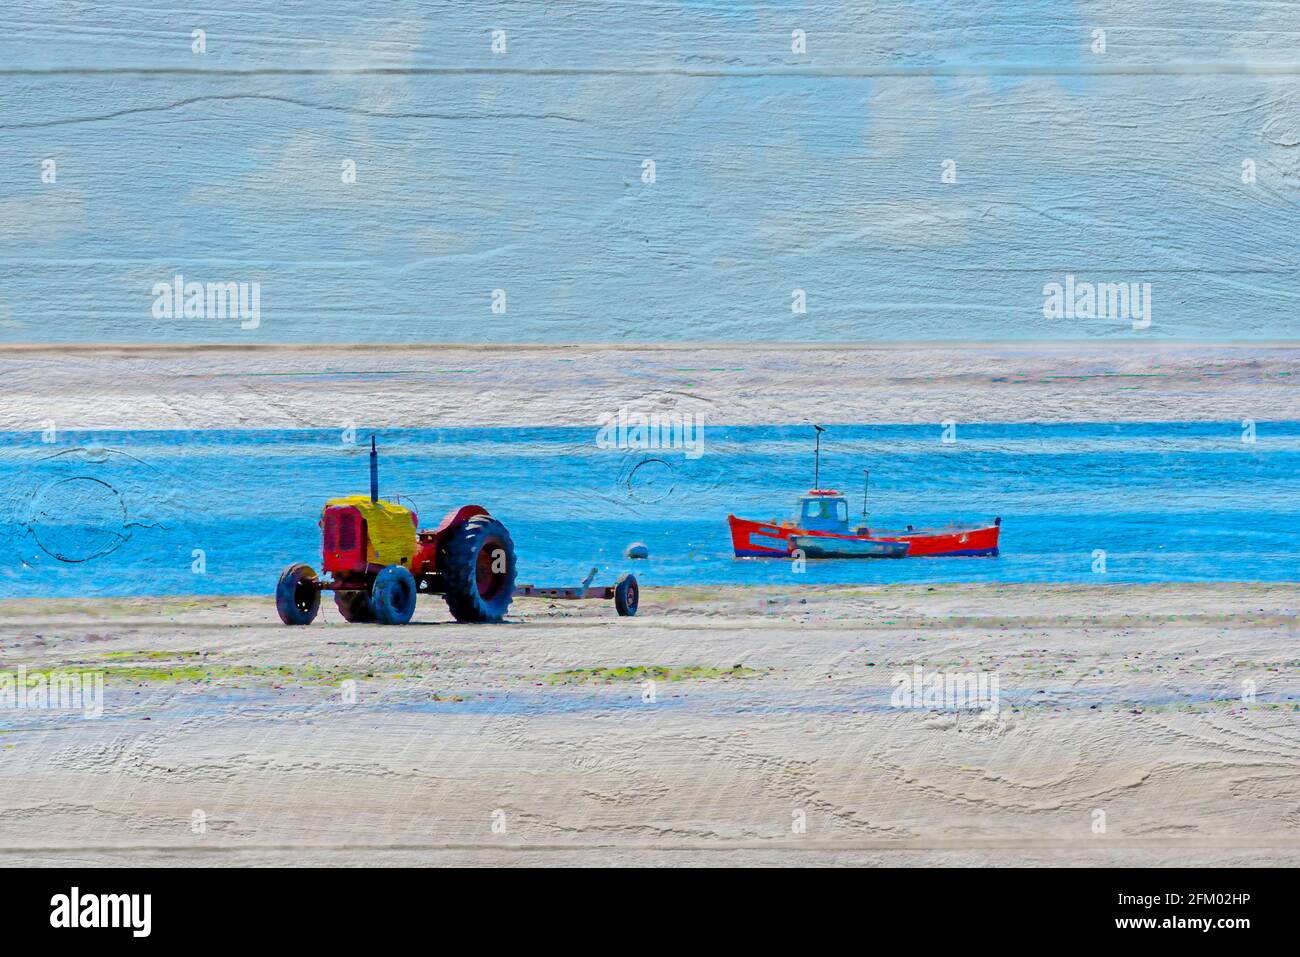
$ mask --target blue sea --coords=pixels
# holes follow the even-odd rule
[[[1258,423],[1253,442],[1244,441],[1242,423],[958,425],[954,442],[943,442],[939,426],[891,425],[834,426],[823,438],[820,485],[844,490],[856,516],[862,512],[863,469],[871,470],[867,508],[874,528],[1003,519],[1000,557],[808,562],[801,572],[788,561],[732,558],[727,513],[765,520],[790,515],[796,495],[813,485],[813,431],[805,426],[705,427],[702,455],[690,459],[681,449],[625,450],[597,448],[595,428],[379,429],[381,495],[414,507],[427,527],[457,504],[480,503],[509,526],[519,554],[521,583],[570,584],[598,565],[602,582],[631,569],[645,585],[1013,582],[1296,581],[1299,565],[1294,536],[1300,521],[1300,422]],[[46,444],[38,432],[0,435],[1,597],[270,593],[282,568],[293,561],[319,564],[319,512],[326,498],[368,492],[368,430],[359,429],[355,445],[335,430],[67,432]],[[645,542],[651,558],[629,561],[622,552],[633,541]]]

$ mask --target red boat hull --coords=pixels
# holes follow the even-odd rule
[[[970,528],[924,530],[900,532],[867,531],[859,535],[843,535],[827,532],[803,530],[791,525],[759,522],[728,515],[735,557],[789,557],[792,551],[789,540],[791,535],[808,535],[832,538],[869,539],[880,541],[906,541],[910,543],[907,557],[926,556],[997,556],[1000,525]]]

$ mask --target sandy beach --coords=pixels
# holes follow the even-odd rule
[[[103,717],[47,710],[6,710],[0,742],[0,864],[842,864],[1300,865],[1300,673],[1296,656],[1296,585],[1144,586],[951,585],[882,587],[647,589],[639,617],[620,620],[606,604],[518,600],[504,626],[458,626],[438,598],[423,598],[412,626],[345,625],[332,608],[305,630],[280,626],[269,598],[0,601],[0,669],[101,673],[105,682]],[[997,676],[997,711],[894,702],[898,676],[925,673]]]
[[[208,347],[160,346],[0,347],[0,430],[176,429],[304,428],[486,426],[587,426],[624,405],[701,415],[708,424],[861,423],[1168,421],[1300,420],[1300,352],[1294,344],[1063,343],[836,345],[811,347],[788,343],[595,346],[479,346],[467,345]]]
[[[647,589],[640,617],[620,620],[607,605],[518,600],[505,626],[455,625],[439,598],[424,598],[411,627],[345,625],[328,602],[322,620],[303,630],[280,626],[269,597],[0,600],[0,671],[96,673],[104,678],[104,716],[21,708],[0,712],[0,864],[859,864],[1300,865],[1300,663],[1295,654],[1297,585],[1291,584],[775,586]],[[1300,419],[1293,346],[1071,344],[793,348],[786,345],[575,347],[0,348],[0,430],[189,429],[589,425],[625,404],[702,414],[708,424],[914,422],[1262,421]],[[900,684],[934,677],[997,681],[997,704],[895,699]]]

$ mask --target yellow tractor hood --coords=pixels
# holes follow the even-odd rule
[[[384,566],[402,563],[409,568],[418,546],[416,534],[416,517],[413,511],[400,505],[383,501],[373,502],[368,495],[355,495],[328,500],[325,507],[348,506],[356,508],[366,522],[367,538],[367,561]]]

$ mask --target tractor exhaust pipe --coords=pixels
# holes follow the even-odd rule
[[[370,457],[370,495],[372,503],[377,503],[379,499],[378,470],[378,459],[375,438],[372,434]]]

